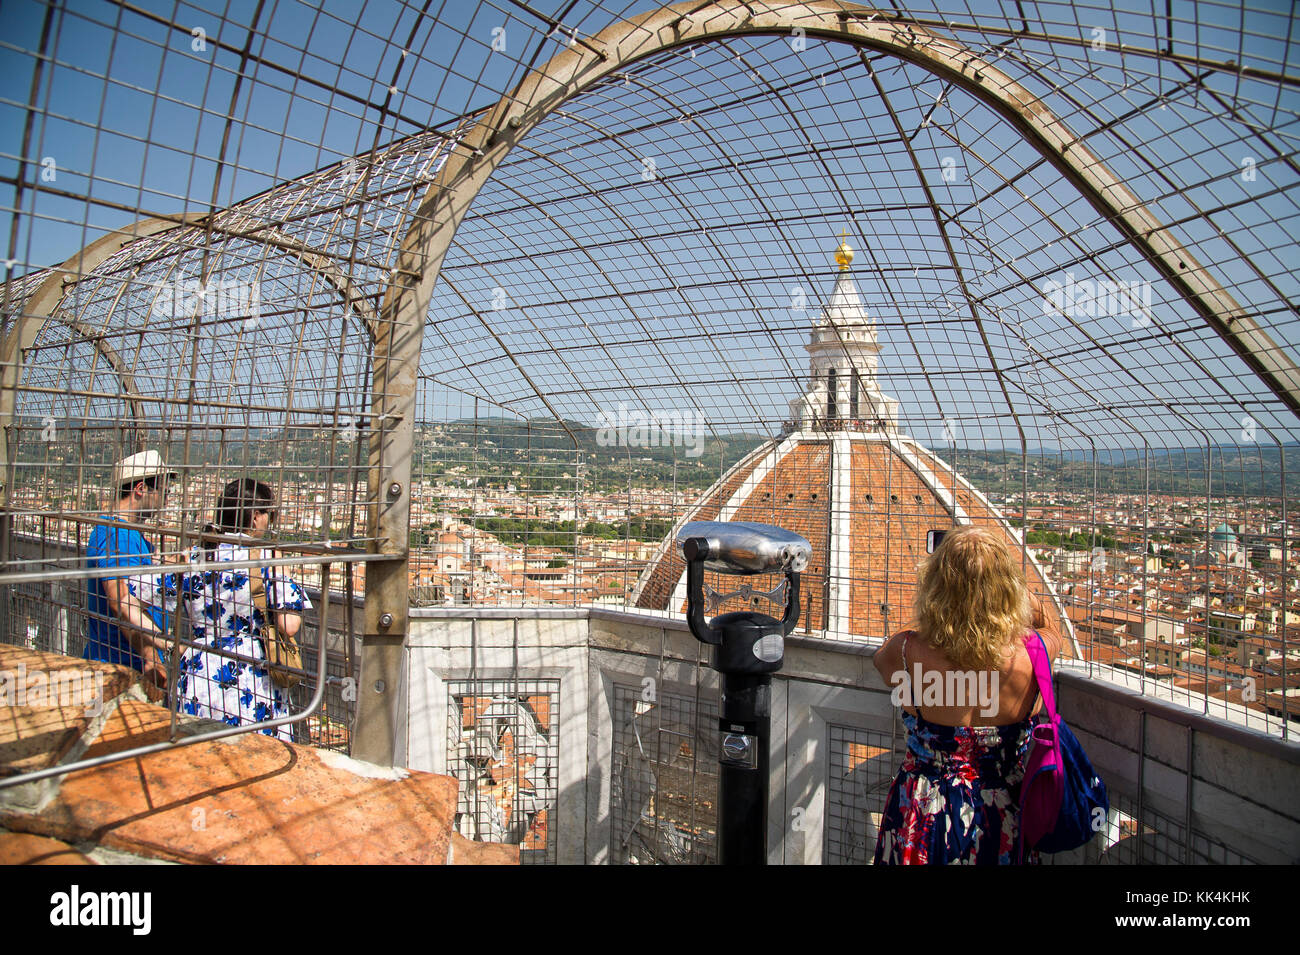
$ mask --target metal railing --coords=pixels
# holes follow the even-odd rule
[[[585,843],[586,861],[670,863],[709,861],[716,768],[716,725],[708,716],[717,694],[682,619],[594,608],[449,608],[416,610],[412,618],[411,667],[437,678],[412,689],[411,718],[439,705],[441,697],[420,695],[473,669],[522,684],[558,672],[542,666],[585,642],[588,668],[558,680],[559,707],[587,714],[559,740],[559,760],[577,761],[586,780],[585,831],[551,830],[564,844]],[[1081,851],[1042,858],[1043,863],[1092,865],[1285,863],[1300,860],[1300,745],[1110,683],[1074,663],[1057,668],[1059,710],[1078,736],[1108,787],[1112,807],[1103,833]],[[861,865],[873,858],[879,819],[906,745],[905,729],[871,671],[869,647],[811,637],[789,639],[785,666],[774,683],[774,710],[782,705],[785,739],[773,741],[770,859]],[[463,634],[488,626],[503,635],[496,641],[465,642]],[[523,662],[518,633],[526,626],[529,662]],[[412,767],[442,773],[454,766],[416,763]],[[822,718],[807,704],[795,700],[824,700]]]
[[[344,606],[342,629],[330,627],[331,607],[339,597],[329,594],[330,564],[322,564],[322,589],[308,592],[314,607],[305,613],[298,638],[304,665],[298,672],[302,682],[286,691],[290,712],[282,717],[194,734],[177,733],[175,684],[168,691],[165,706],[174,713],[170,740],[1,779],[3,789],[180,746],[291,725],[293,741],[346,752],[350,750],[359,669],[352,622],[355,599]],[[77,658],[83,657],[87,642],[85,630],[89,617],[84,580],[91,574],[60,573],[46,577],[35,571],[18,579],[9,574],[0,585],[0,617],[6,624],[0,631],[0,642]],[[10,558],[26,561],[29,566],[51,562],[65,563],[78,556],[75,548],[64,542],[13,535],[9,540]],[[183,638],[174,632],[168,635],[173,645],[245,663],[258,662],[229,650]],[[201,572],[211,565],[199,561],[187,569]],[[227,562],[219,566],[227,569],[235,564]]]

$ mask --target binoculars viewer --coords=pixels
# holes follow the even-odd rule
[[[808,565],[812,547],[806,539],[776,526],[747,522],[699,521],[682,526],[676,541],[687,564],[688,625],[694,637],[713,648],[711,666],[723,676],[719,726],[718,847],[721,864],[766,864],[771,698],[771,675],[783,664],[784,638],[793,631],[798,618],[800,572]],[[704,590],[705,569],[729,575],[750,575],[783,571],[786,579],[771,592],[754,592],[748,583],[728,595]],[[753,611],[728,612],[706,622],[705,614],[732,596],[785,598],[784,613],[780,619]]]

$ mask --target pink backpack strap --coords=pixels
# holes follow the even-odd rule
[[[1037,684],[1048,718],[1054,726],[1057,721],[1057,713],[1052,684],[1050,657],[1041,635],[1036,630],[1024,636],[1024,645],[1032,663]]]
[[[1051,727],[1054,734],[1058,720],[1052,683],[1050,659],[1045,643],[1037,630],[1024,636],[1023,643],[1032,663],[1035,678],[1048,720],[1047,726]],[[1026,851],[1022,838],[1017,838],[1018,863],[1024,864]]]

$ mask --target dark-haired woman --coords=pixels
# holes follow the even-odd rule
[[[265,623],[262,612],[254,605],[249,574],[262,575],[267,611],[282,634],[295,638],[302,623],[302,612],[312,606],[299,585],[291,579],[274,575],[271,568],[212,570],[185,575],[182,591],[191,622],[194,641],[261,661],[266,659],[261,637]],[[243,662],[192,648],[181,659],[178,686],[180,711],[237,725],[271,720],[288,714],[286,692],[274,685],[265,666]],[[210,533],[247,538],[247,542],[210,541],[192,551],[192,559],[219,563],[256,560],[259,556],[255,543],[265,536],[276,515],[275,495],[266,483],[247,478],[228,483],[217,502],[216,520],[205,529]],[[291,740],[290,726],[262,732]]]

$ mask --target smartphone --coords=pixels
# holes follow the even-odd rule
[[[946,530],[930,530],[927,532],[926,549],[927,553],[933,553],[940,545],[946,533]]]

